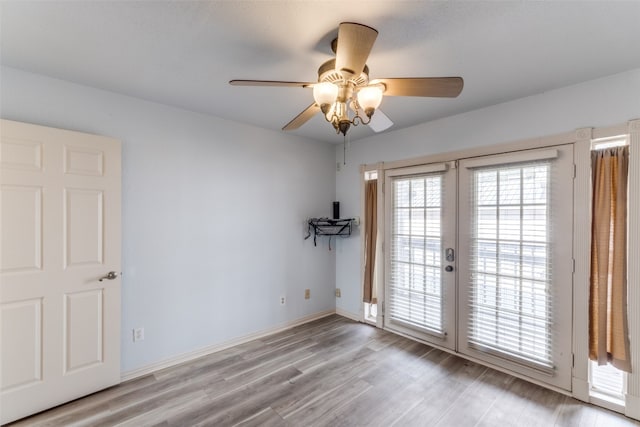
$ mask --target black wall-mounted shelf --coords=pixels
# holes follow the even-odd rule
[[[308,233],[304,240],[309,238],[313,233],[314,241],[314,246],[317,246],[317,236],[329,236],[329,249],[331,249],[331,236],[341,236],[345,237],[351,235],[353,218],[340,219],[318,218],[310,218],[308,221]]]

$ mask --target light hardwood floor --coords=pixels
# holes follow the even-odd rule
[[[200,425],[223,426],[529,426],[600,426],[607,427],[640,425],[624,416],[580,402],[568,397],[402,337],[334,315],[277,334],[241,345],[142,377],[17,422],[11,426],[191,426]]]

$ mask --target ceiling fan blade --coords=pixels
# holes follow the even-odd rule
[[[282,128],[282,130],[293,130],[297,129],[313,117],[316,113],[320,112],[320,108],[317,104],[313,103]]]
[[[370,84],[383,83],[386,87],[384,94],[386,96],[408,96],[431,97],[448,97],[455,98],[461,93],[464,83],[462,77],[436,77],[434,78],[385,78],[373,80]]]
[[[376,109],[368,125],[374,132],[381,132],[393,126],[393,123],[386,114],[383,113],[380,109]]]
[[[336,70],[341,71],[343,70],[355,75],[359,75],[363,70],[374,43],[379,32],[371,27],[355,23],[345,22],[339,25],[336,53]]]
[[[231,80],[228,84],[235,86],[261,86],[284,87],[309,87],[315,84],[314,82],[301,82],[279,81],[255,80]]]

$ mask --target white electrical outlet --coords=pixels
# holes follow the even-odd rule
[[[133,342],[142,341],[144,340],[144,328],[137,328],[133,329]]]
[[[280,303],[281,305],[285,305],[286,301],[286,300],[285,296],[281,296],[280,299]]]

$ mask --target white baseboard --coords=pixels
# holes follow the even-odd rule
[[[628,417],[632,418],[636,420],[640,420],[640,397],[628,394],[626,394],[625,399],[625,409],[624,414]]]
[[[154,372],[163,369],[223,350],[238,345],[292,328],[336,313],[336,310],[326,310],[291,321],[254,333],[237,338],[232,340],[198,349],[190,352],[184,353],[174,357],[150,364],[140,368],[122,373],[121,378],[122,382],[146,375]]]
[[[357,322],[362,322],[363,320],[361,315],[360,314],[356,314],[346,310],[340,308],[336,308],[335,313],[343,317],[353,320]]]
[[[572,377],[572,393],[573,397],[580,400],[584,402],[590,402],[590,398],[589,393],[590,387],[589,382],[581,378],[576,377]]]

